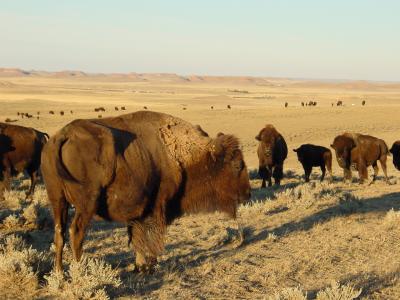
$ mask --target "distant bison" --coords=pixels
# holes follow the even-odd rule
[[[400,170],[400,141],[395,141],[397,142],[394,142],[390,150],[389,150],[391,154],[392,152],[393,158],[393,163],[396,169],[399,170]]]
[[[331,145],[331,147],[335,150],[337,159],[339,165],[344,171],[344,180],[352,178],[351,169],[357,170],[359,174],[359,179],[361,184],[368,179],[368,174],[367,167],[372,166],[374,170],[373,182],[375,181],[379,170],[377,162],[379,160],[387,182],[388,180],[386,162],[389,151],[386,143],[382,140],[372,136],[355,133],[345,133],[336,137]]]
[[[121,106],[121,110],[126,110],[126,107],[125,106]]]
[[[362,106],[365,106],[366,102],[364,99],[362,102]]]
[[[309,182],[310,175],[313,167],[320,167],[322,172],[321,179],[319,180],[323,181],[327,168],[332,180],[332,154],[330,150],[326,147],[309,144],[303,144],[298,148],[292,150],[297,153],[298,161],[302,164],[305,174],[305,181]]]
[[[114,107],[115,111],[119,111],[119,108],[116,106]]]
[[[97,112],[102,112],[100,111],[105,112],[105,108],[103,107],[97,107],[99,108],[95,108],[94,111]]]
[[[181,119],[165,114],[147,111],[141,111],[121,116],[98,120],[76,120],[67,125],[52,137],[44,148],[42,155],[42,172],[48,195],[53,211],[55,226],[54,240],[56,249],[55,265],[57,270],[62,270],[62,252],[67,224],[68,208],[72,204],[75,209],[75,215],[70,226],[71,247],[75,260],[79,260],[82,253],[82,244],[85,232],[93,216],[97,215],[107,220],[127,223],[136,257],[136,265],[139,270],[149,270],[157,261],[157,257],[163,250],[166,227],[175,219],[187,213],[222,211],[235,219],[238,205],[250,198],[250,187],[248,175],[238,140],[233,136],[224,134],[214,139],[206,136],[202,130]]]
[[[231,105],[227,105],[227,108],[230,109],[231,109]]]
[[[288,106],[288,103],[286,101],[285,103],[285,108],[289,107]]]
[[[340,100],[338,101],[337,101],[336,105],[338,106],[342,106],[343,104],[344,103]]]
[[[2,137],[0,145],[0,180],[3,184],[3,189],[9,190],[11,186],[11,177],[16,175],[21,172],[26,171],[31,179],[31,185],[26,194],[27,198],[33,194],[37,180],[41,159],[40,155],[43,147],[47,140],[48,136],[47,134],[34,129],[21,126],[0,123],[0,134]],[[2,196],[2,191],[0,196]]]
[[[54,111],[50,110],[49,113],[50,114],[54,115],[56,113]]]
[[[268,186],[272,186],[271,175],[274,179],[276,185],[280,185],[280,182],[283,176],[283,164],[288,152],[287,147],[285,140],[281,134],[277,131],[273,125],[266,125],[259,133],[255,138],[259,141],[258,152],[257,150],[259,161],[259,174],[262,179],[262,187],[264,188],[266,185],[266,180],[268,180]]]
[[[63,116],[64,116],[64,111],[60,111],[60,115]]]

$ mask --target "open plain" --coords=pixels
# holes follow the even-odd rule
[[[373,135],[384,139],[389,147],[400,138],[400,83],[355,81],[327,81],[242,77],[181,76],[173,74],[126,74],[90,75],[79,72],[24,72],[20,70],[0,70],[0,122],[9,119],[19,125],[34,127],[51,135],[73,119],[107,117],[145,109],[168,113],[199,125],[213,137],[219,132],[235,134],[240,140],[250,173],[253,190],[251,202],[239,208],[239,221],[244,229],[244,241],[239,241],[235,222],[218,213],[205,215],[186,216],[173,223],[168,229],[166,247],[154,274],[139,275],[132,270],[134,256],[127,244],[126,228],[121,224],[93,221],[84,245],[85,260],[79,264],[72,264],[69,245],[65,246],[66,272],[64,279],[51,272],[53,254],[51,213],[46,200],[46,193],[42,184],[37,189],[32,202],[25,201],[23,196],[28,182],[23,176],[13,182],[13,190],[0,205],[0,298],[87,299],[128,298],[167,299],[218,299],[227,298],[250,299],[339,299],[400,299],[400,172],[394,168],[391,156],[388,160],[389,185],[380,176],[374,184],[358,185],[356,173],[352,184],[342,183],[342,172],[334,157],[333,166],[334,181],[319,183],[320,170],[314,169],[310,183],[304,183],[302,168],[293,150],[306,142],[329,147],[336,135],[349,131]],[[284,167],[285,176],[280,187],[260,189],[261,182],[256,171],[258,164],[256,135],[265,124],[273,124],[285,138],[290,149]],[[310,101],[317,101],[317,106],[301,106]],[[18,112],[31,114],[31,118],[17,116]],[[94,112],[96,107],[104,107],[105,112]],[[344,106],[335,106],[340,99]]]

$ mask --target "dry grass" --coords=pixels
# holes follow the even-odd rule
[[[174,222],[168,229],[165,249],[154,274],[143,275],[132,272],[134,256],[127,244],[126,229],[123,225],[94,221],[88,232],[84,246],[85,260],[80,263],[72,263],[70,245],[65,246],[65,274],[61,276],[51,272],[53,253],[53,234],[51,213],[43,185],[39,185],[31,202],[23,200],[30,181],[20,178],[13,183],[13,191],[5,193],[5,200],[0,202],[0,298],[93,299],[119,298],[124,299],[144,298],[149,299],[223,299],[400,299],[400,196],[397,173],[388,159],[391,186],[379,180],[372,185],[345,184],[341,182],[341,171],[334,162],[334,181],[319,183],[319,171],[314,171],[311,183],[304,183],[302,170],[295,156],[290,153],[285,165],[286,175],[280,188],[258,189],[261,184],[255,171],[251,170],[252,202],[239,208],[239,220],[242,227],[243,240],[235,222],[218,213],[184,217]],[[234,133],[241,139],[246,161],[250,169],[257,167],[255,134],[266,123],[272,123],[285,135],[290,149],[307,142],[328,146],[336,134],[346,130],[353,130],[373,134],[383,138],[390,144],[399,137],[400,125],[397,115],[399,106],[400,88],[368,85],[356,88],[337,85],[307,84],[282,80],[271,80],[271,85],[181,83],[101,81],[89,78],[72,79],[40,78],[7,78],[8,85],[0,85],[0,103],[7,104],[0,112],[0,118],[15,118],[17,111],[32,112],[41,111],[40,119],[19,119],[18,124],[30,126],[53,133],[64,124],[75,118],[97,117],[93,107],[104,106],[103,117],[118,114],[113,107],[117,105],[125,105],[128,113],[146,106],[150,109],[173,114],[200,125],[213,136],[219,131]],[[318,99],[318,108],[302,108],[299,103],[309,98]],[[345,101],[346,107],[333,107],[329,104],[339,97]],[[367,106],[350,106],[362,98],[367,98]],[[249,91],[247,93],[232,93],[227,90]],[[287,110],[283,106],[283,102],[290,102]],[[59,110],[69,112],[60,117]],[[48,114],[48,110],[55,110],[55,115]],[[227,104],[232,106],[231,110],[226,109]]]

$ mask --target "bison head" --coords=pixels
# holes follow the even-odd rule
[[[212,160],[212,164],[214,164],[214,184],[217,196],[219,202],[217,206],[235,216],[237,205],[248,201],[251,195],[251,190],[247,168],[243,158],[243,155],[239,147],[238,139],[231,135],[219,134],[215,140],[213,140],[210,152]]]
[[[356,146],[354,140],[347,136],[341,135],[336,137],[331,145],[331,146],[335,151],[336,156],[338,163],[341,168],[349,169],[351,164],[351,150]]]
[[[297,155],[299,161],[302,162],[304,159],[304,152],[302,147],[300,147],[296,149],[293,149],[294,153],[295,151]]]
[[[258,155],[262,154],[265,158],[267,162],[267,164],[272,164],[274,153],[274,149],[277,142],[281,137],[280,135],[272,125],[268,125],[264,128],[263,128],[255,138],[256,140],[260,141],[260,145],[261,153]]]
[[[389,150],[391,154],[392,152],[393,158],[393,163],[396,169],[399,170],[400,170],[400,141],[395,141],[397,142],[394,142],[390,150]]]

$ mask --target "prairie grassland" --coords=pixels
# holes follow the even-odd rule
[[[341,171],[334,161],[334,182],[318,182],[319,170],[314,170],[311,183],[304,183],[300,166],[293,152],[289,153],[285,166],[286,175],[281,187],[261,190],[255,170],[257,164],[255,136],[263,125],[272,122],[285,137],[290,150],[305,142],[329,146],[335,135],[347,130],[368,133],[385,139],[389,146],[400,137],[400,120],[396,117],[400,107],[400,85],[358,82],[328,83],[270,79],[269,84],[237,81],[229,77],[219,81],[189,82],[153,80],[137,82],[112,78],[53,78],[35,77],[0,77],[0,119],[18,119],[17,124],[34,127],[52,134],[74,118],[97,118],[94,107],[105,106],[102,116],[117,115],[122,111],[115,111],[113,106],[126,106],[126,113],[144,108],[170,113],[202,126],[211,136],[220,131],[236,134],[240,138],[251,176],[252,202],[239,208],[239,221],[243,228],[244,240],[240,240],[236,222],[219,213],[182,217],[169,227],[166,238],[166,248],[160,259],[155,274],[145,275],[132,272],[134,256],[127,244],[126,228],[120,224],[93,221],[84,244],[85,259],[80,263],[72,263],[69,244],[64,249],[66,271],[63,277],[52,273],[53,254],[51,213],[43,185],[39,185],[32,202],[25,202],[24,194],[29,182],[21,176],[14,181],[12,190],[0,204],[0,299],[60,298],[73,299],[141,298],[156,299],[187,298],[293,299],[400,299],[400,206],[399,175],[388,158],[389,185],[380,178],[373,185],[345,184],[341,182]],[[35,116],[39,110],[41,118],[20,119],[16,112],[27,112]],[[317,107],[301,107],[300,102],[318,101]],[[345,107],[332,107],[331,103],[341,99]],[[368,105],[361,107],[361,100],[366,100]],[[49,115],[48,110],[54,110],[56,115]],[[283,103],[288,101],[289,107],[285,109]],[[64,117],[56,113],[65,110]]]

